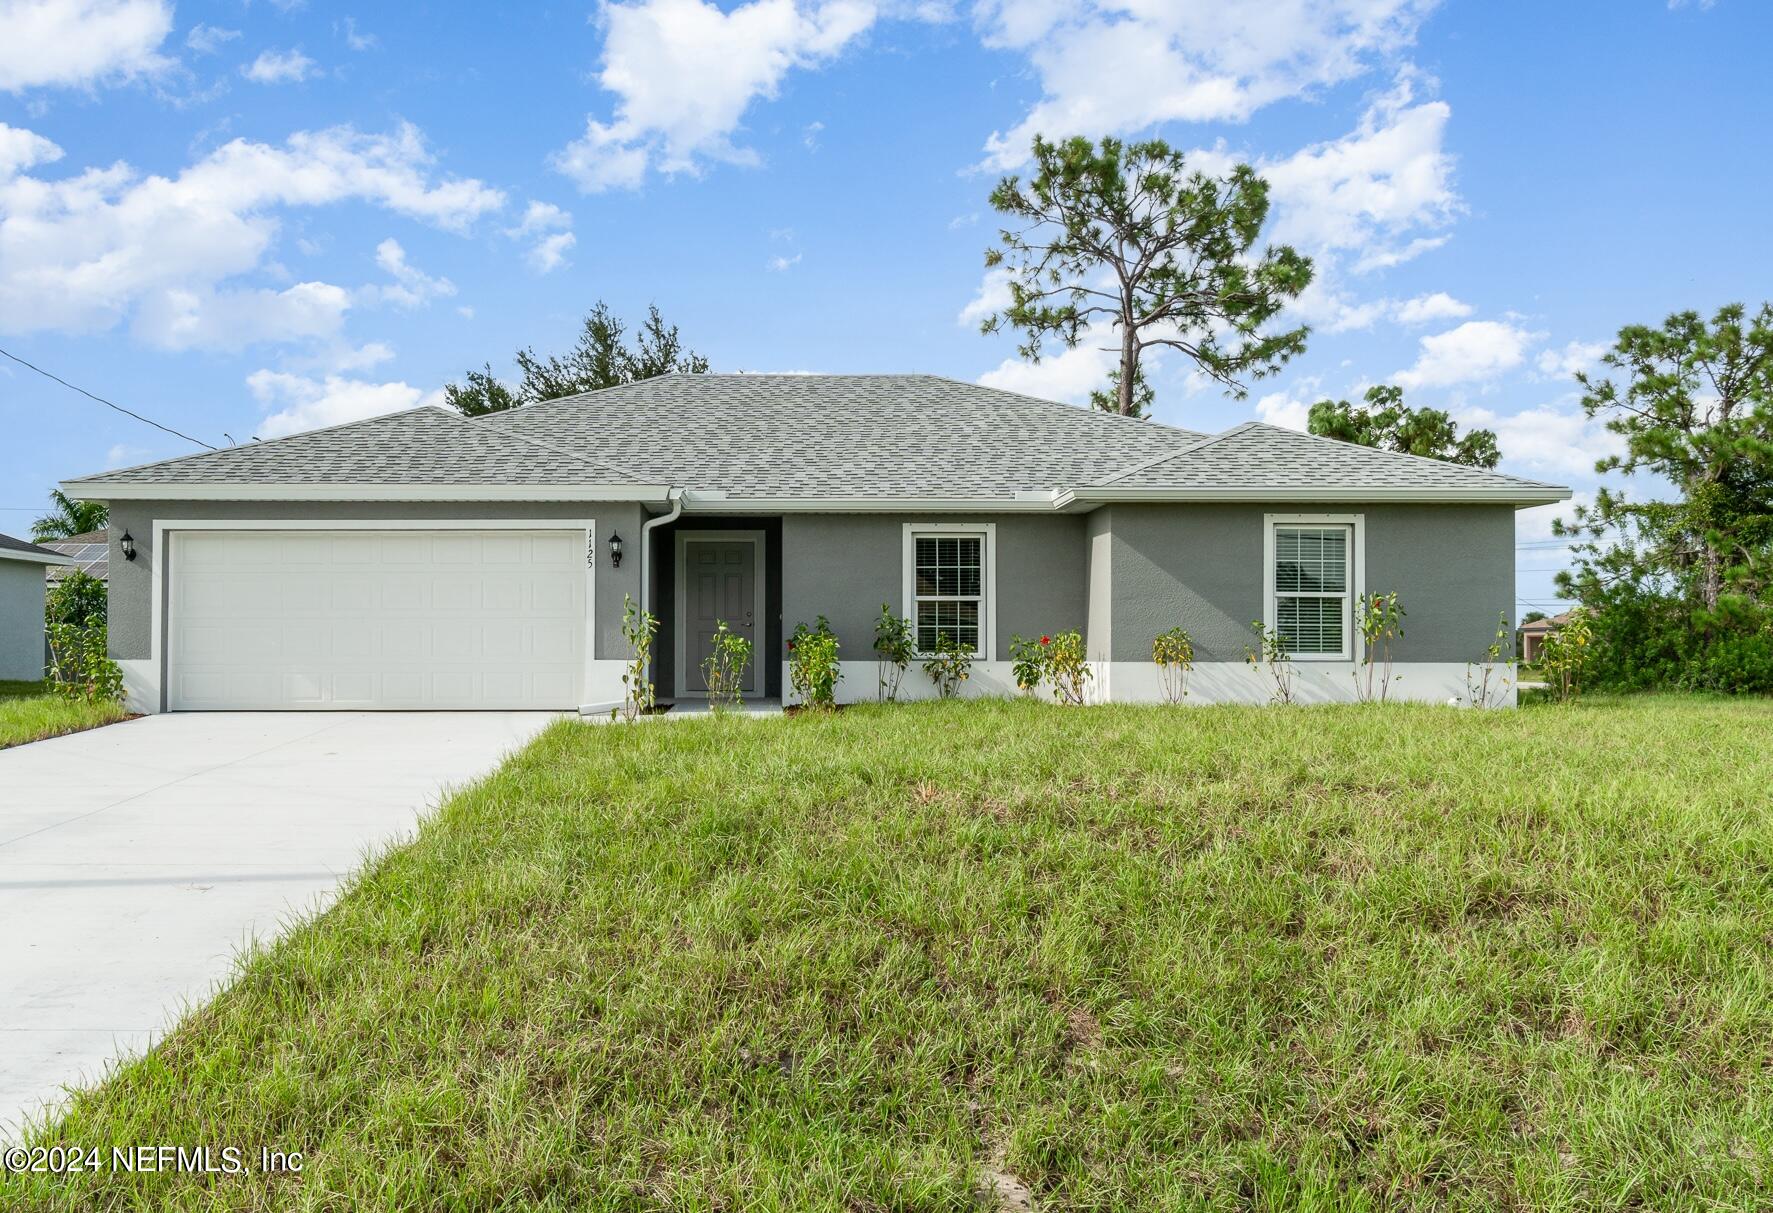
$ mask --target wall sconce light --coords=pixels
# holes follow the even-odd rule
[[[623,542],[618,533],[612,533],[608,542],[612,568],[620,568],[623,552]]]
[[[119,541],[121,551],[126,561],[133,561],[136,556],[136,550],[133,538],[126,529]]]

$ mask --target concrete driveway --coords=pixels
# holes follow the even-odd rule
[[[549,713],[222,713],[155,716],[0,751],[0,1139],[15,1137],[24,1116],[37,1116],[61,1097],[63,1085],[92,1081],[117,1056],[142,1052],[190,1004],[204,1000],[226,978],[243,943],[275,935],[292,917],[324,905],[370,850],[410,835],[420,814],[437,805],[441,790],[485,773],[554,718]]]

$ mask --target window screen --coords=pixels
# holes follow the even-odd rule
[[[915,562],[914,579],[916,640],[920,651],[933,651],[943,635],[977,653],[980,647],[980,616],[983,594],[983,535],[919,535],[914,538]]]
[[[1292,653],[1306,655],[1336,655],[1346,653],[1351,599],[1349,568],[1352,528],[1346,525],[1324,526],[1276,526],[1275,534],[1274,590],[1276,611],[1275,626]]]

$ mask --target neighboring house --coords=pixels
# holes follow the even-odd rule
[[[52,566],[48,572],[49,585],[53,586],[76,569],[103,583],[107,580],[109,546],[107,530],[100,529],[61,539],[46,541],[40,546],[69,557],[74,563],[68,566]]]
[[[624,600],[641,602],[660,619],[653,670],[663,700],[702,695],[700,664],[718,619],[755,641],[749,694],[777,698],[785,686],[784,634],[825,614],[843,644],[842,699],[874,697],[873,625],[883,603],[914,620],[921,645],[946,632],[976,649],[968,693],[1012,693],[1010,638],[1074,628],[1085,633],[1096,699],[1158,699],[1153,636],[1180,624],[1195,640],[1192,701],[1265,701],[1271,687],[1243,662],[1254,619],[1281,630],[1294,650],[1302,700],[1353,698],[1354,601],[1363,590],[1400,592],[1409,624],[1394,648],[1399,695],[1442,701],[1458,693],[1514,601],[1514,510],[1568,498],[1565,488],[1248,423],[1213,436],[923,375],[672,375],[472,419],[435,407],[73,480],[64,491],[110,504],[110,641],[137,709],[593,708],[622,696]],[[914,665],[907,692],[932,693]]]
[[[1520,659],[1523,663],[1532,664],[1541,660],[1546,638],[1569,621],[1571,611],[1566,611],[1557,615],[1522,624],[1518,630],[1519,638]]]
[[[46,570],[68,566],[71,562],[67,557],[43,547],[0,534],[0,680],[41,680],[44,675]]]

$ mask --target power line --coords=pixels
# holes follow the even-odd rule
[[[210,444],[155,421],[77,386],[1,348],[0,354],[15,362],[84,396],[152,427],[212,451],[219,449]]]

